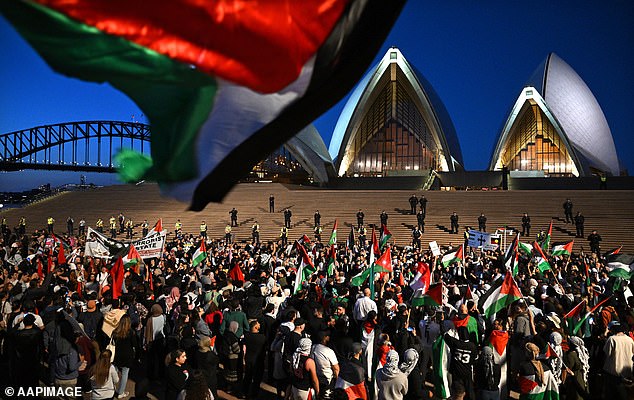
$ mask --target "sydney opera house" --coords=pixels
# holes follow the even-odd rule
[[[404,56],[399,49],[392,47],[363,78],[351,94],[338,120],[328,149],[312,124],[253,169],[252,177],[279,181],[315,183],[326,186],[334,180],[348,180],[356,178],[425,177],[433,173],[464,173],[462,154],[455,129],[447,110],[429,82]],[[595,97],[580,76],[564,61],[552,52],[535,72],[521,91],[504,122],[491,158],[489,172],[499,177],[502,170],[509,171],[511,177],[553,177],[572,178],[620,174],[620,166],[611,132],[605,117]]]

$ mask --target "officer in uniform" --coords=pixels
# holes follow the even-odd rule
[[[178,236],[181,234],[182,228],[182,224],[180,220],[181,219],[177,219],[177,222],[175,224],[175,235]]]
[[[573,205],[572,200],[568,199],[563,203],[563,207],[565,215],[566,223],[570,223],[574,222],[573,213]]]
[[[531,223],[530,225],[531,220],[527,213],[524,213],[523,217],[522,218],[522,236],[530,236],[530,231]]]
[[[484,232],[486,232],[486,223],[487,219],[483,212],[478,218],[478,221],[479,231]]]
[[[269,198],[269,211],[270,213],[274,213],[275,209],[275,198],[273,194],[271,194]]]
[[[200,225],[200,236],[204,239],[208,238],[207,237],[207,226],[205,222],[206,221],[202,221]]]
[[[381,226],[382,225],[383,225],[387,226],[388,216],[384,209],[380,215]]]
[[[287,208],[284,212],[285,226],[286,228],[290,228],[291,226],[291,220],[292,214],[291,210]]]
[[[119,227],[119,232],[122,233],[124,232],[125,228],[125,218],[122,212],[121,211],[118,217]]]
[[[593,230],[591,234],[589,235],[587,239],[589,242],[591,250],[594,253],[598,256],[600,255],[600,243],[602,240],[601,236],[598,234],[596,230]]]
[[[545,239],[546,238],[546,234],[544,230],[543,229],[537,234],[536,239],[536,241],[541,244]]]
[[[578,211],[574,218],[575,225],[576,229],[576,237],[581,238],[585,237],[584,236],[584,229],[585,217],[579,212]]]
[[[367,231],[364,225],[361,225],[359,229],[358,228],[359,234],[359,239],[360,245],[361,247],[365,247],[366,243],[366,237]]]
[[[51,216],[49,216],[47,220],[48,232],[52,234],[54,231],[54,225],[55,221],[53,217]]]
[[[253,244],[259,244],[259,225],[256,220],[252,226],[252,240]]]
[[[427,201],[428,201],[424,195],[422,195],[419,200],[419,202],[421,209],[423,212],[423,214],[426,214],[426,209]]]
[[[81,236],[85,235],[85,227],[86,221],[82,218],[79,222],[79,230],[78,235]]]
[[[424,233],[425,219],[425,215],[422,209],[418,211],[417,216],[418,229],[420,229],[421,233]]]
[[[229,212],[230,214],[231,226],[238,226],[237,220],[238,212],[235,207]]]
[[[316,225],[314,229],[315,239],[318,242],[322,241],[321,240],[321,234],[323,230],[321,226],[320,225]]]
[[[74,232],[74,218],[73,220],[72,216],[69,216],[66,222],[67,222],[67,231],[69,236],[72,236]]]
[[[415,194],[411,194],[413,195],[409,198],[410,207],[412,216],[413,215],[416,214],[417,205],[418,203],[418,199]]]
[[[96,223],[97,232],[102,233],[103,233],[103,224],[104,224],[102,219],[100,218],[99,217]]]
[[[109,223],[111,235],[112,238],[116,238],[117,231],[116,226],[116,220],[114,216],[111,216]]]
[[[319,210],[317,210],[314,215],[314,226],[316,227],[320,225],[321,216]]]
[[[125,224],[126,230],[126,238],[131,239],[133,235],[133,229],[134,225],[132,220],[131,219],[127,219]]]
[[[19,224],[19,232],[20,236],[21,236],[25,235],[26,231],[26,218],[22,216],[20,219]]]
[[[149,225],[147,219],[145,219],[141,225],[142,229],[142,233],[143,237],[146,237],[148,235],[149,229]]]
[[[232,229],[231,225],[227,225],[225,228],[225,244],[229,245],[232,241]]]
[[[357,228],[358,230],[363,226],[364,222],[364,214],[360,208],[356,215],[357,221]]]
[[[451,232],[449,233],[456,234],[458,233],[459,223],[458,225],[459,219],[459,218],[456,212],[455,211],[450,215]]]
[[[422,234],[418,227],[415,227],[412,232],[412,247],[414,248],[418,248],[418,250],[421,246],[421,238]]]
[[[281,228],[280,238],[281,240],[281,244],[282,246],[286,246],[287,245],[288,237],[288,228],[285,226]]]

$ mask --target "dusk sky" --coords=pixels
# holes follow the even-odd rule
[[[432,84],[448,110],[457,132],[467,170],[482,170],[487,168],[495,141],[509,110],[529,77],[550,52],[555,52],[577,72],[593,92],[603,110],[612,132],[619,157],[630,174],[634,173],[634,139],[634,0],[591,1],[587,0],[536,0],[528,2],[453,0],[409,0],[374,63],[378,61],[390,46],[398,46],[403,54]],[[0,67],[2,86],[0,93],[0,134],[46,124],[86,120],[113,120],[130,121],[133,114],[138,121],[142,113],[134,103],[108,85],[83,82],[54,73],[1,16],[0,19],[0,42],[4,50]],[[347,100],[343,100],[316,121],[315,125],[328,146],[338,116]],[[10,190],[13,183],[8,174],[0,174],[0,190]]]

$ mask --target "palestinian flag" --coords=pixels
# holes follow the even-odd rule
[[[522,295],[510,272],[507,272],[504,279],[498,278],[487,292],[480,297],[479,302],[479,307],[487,318],[489,318],[505,307],[522,297]]]
[[[587,301],[583,300],[567,313],[563,317],[566,323],[568,330],[569,334],[573,334],[574,328],[577,320],[581,319],[583,313],[586,309],[586,302]]]
[[[344,389],[349,399],[359,399],[366,400],[368,399],[366,391],[365,382],[364,369],[352,362],[347,362],[343,364],[334,387]]]
[[[457,314],[452,320],[456,328],[462,327],[466,327],[471,337],[475,337],[476,344],[479,344],[479,337],[477,320],[473,317],[467,314],[464,318],[460,318]]]
[[[617,253],[617,254],[609,256],[607,259],[607,266],[609,271],[608,275],[611,277],[615,277],[625,279],[631,279],[634,275],[634,256],[621,253]]]
[[[603,258],[608,258],[609,256],[619,254],[621,251],[623,246],[619,246],[621,247],[614,248],[608,251],[603,254]]]
[[[57,259],[58,265],[63,265],[67,263],[67,258],[66,260],[64,246],[62,245],[60,245],[58,251]]]
[[[552,252],[551,251],[552,256],[558,256],[563,255],[570,256],[572,252],[574,241],[570,241],[570,242],[563,244],[558,244],[554,246],[553,245]]]
[[[420,293],[424,295],[430,287],[431,278],[429,265],[427,263],[419,262],[417,264],[417,270],[415,275],[413,279],[409,284],[413,291],[415,292],[420,290],[423,293]]]
[[[514,271],[515,264],[516,263],[519,240],[519,232],[511,243],[506,250],[504,257],[504,264],[509,271]],[[514,272],[515,276],[516,272]]]
[[[228,277],[231,278],[233,282],[240,281],[244,282],[245,281],[245,277],[239,264],[240,263],[236,263],[232,269],[228,272]]]
[[[518,246],[520,251],[521,250],[524,251],[526,255],[531,255],[533,251],[533,246],[529,243],[519,242]]]
[[[414,292],[411,302],[411,306],[421,306],[425,305],[432,306],[441,306],[443,303],[443,287],[442,282],[438,282],[438,283],[431,285],[427,291],[423,293],[422,289],[418,289],[418,290]]]
[[[335,221],[332,232],[330,237],[329,244],[331,246],[336,245],[337,241],[337,228],[338,222],[336,219]]]
[[[38,257],[37,260],[37,272],[39,279],[42,279],[44,276],[43,269],[43,265],[42,261],[40,257]]]
[[[572,329],[572,334],[575,335],[578,333],[581,328],[583,324],[590,316],[592,314],[601,306],[610,299],[613,296],[609,296],[600,302],[596,305],[588,312],[576,323]]]
[[[351,224],[351,227],[349,235],[346,241],[346,249],[348,250],[352,250],[355,244],[354,228]]]
[[[549,248],[552,235],[552,230],[553,224],[552,219],[550,222],[549,229],[546,236],[542,242],[540,244],[541,248],[546,250],[547,252]]]
[[[536,255],[534,259],[536,265],[539,270],[539,271],[543,273],[551,269],[551,267],[543,251],[539,244],[540,243],[534,242],[534,249],[536,253]]]
[[[447,254],[442,257],[441,262],[442,266],[446,268],[452,264],[457,262],[458,263],[462,262],[463,258],[463,246],[461,245],[458,249],[457,251],[450,253]]]
[[[327,276],[333,276],[335,268],[336,260],[336,249],[335,245],[331,245],[329,251],[329,253],[327,263]]]
[[[117,299],[124,292],[123,287],[124,283],[124,267],[123,262],[121,257],[118,257],[114,265],[110,270],[110,274],[112,279],[112,298]]]
[[[535,375],[519,376],[520,399],[533,400],[559,400],[558,385],[551,371],[549,370],[544,370],[543,382],[540,386]]]
[[[507,398],[507,346],[509,339],[509,335],[507,331],[493,330],[490,335],[486,344],[491,347],[493,351],[494,363],[501,367],[501,377],[499,385],[501,396],[500,398]]]
[[[46,273],[48,274],[49,273],[53,270],[53,254],[52,249],[49,248],[49,252],[47,260],[47,269]]]
[[[388,273],[393,272],[392,261],[391,255],[390,246],[387,246],[385,252],[378,258],[374,264],[374,273],[383,273],[387,272]]]
[[[516,251],[512,257],[512,261],[510,265],[509,264],[509,269],[514,277],[515,276],[517,275],[519,271],[519,253],[516,247]]]
[[[204,262],[207,257],[207,254],[205,240],[202,240],[200,246],[195,252],[192,258],[192,266],[195,267],[199,265]]]
[[[356,287],[363,285],[364,283],[369,277],[371,273],[372,268],[368,267],[367,267],[359,273],[351,278],[351,285],[354,286],[358,286]]]
[[[546,343],[546,345],[545,352],[541,355],[540,359],[545,359],[547,360],[553,358],[557,358],[559,357],[555,351],[552,347],[550,343]]]
[[[374,288],[374,266],[375,258],[380,252],[376,236],[375,228],[373,227],[370,246],[369,265],[369,275],[371,279],[369,279],[369,288],[371,292],[371,298],[374,298],[375,289]]]
[[[382,224],[381,227],[381,234],[379,248],[382,249],[385,247],[389,240],[392,236],[391,232],[387,229],[387,226]]]
[[[121,0],[37,0],[1,2],[0,11],[53,69],[63,74],[88,81],[109,83],[135,101],[151,122],[151,158],[130,150],[119,153],[122,178],[130,183],[145,179],[157,180],[166,194],[191,203],[191,210],[202,210],[208,202],[221,200],[237,180],[247,174],[254,165],[335,104],[350,91],[372,61],[404,5],[404,1],[328,0],[274,1],[251,3],[246,7],[209,1],[195,2],[182,0],[150,2],[132,2]]]
[[[138,271],[137,267],[142,261],[141,257],[136,249],[133,244],[130,244],[130,246],[127,255],[123,258],[124,268],[127,269],[131,268],[135,268],[135,271],[139,272]]]
[[[437,397],[441,399],[448,399],[451,395],[449,382],[448,378],[449,374],[449,366],[451,358],[451,351],[445,340],[443,335],[439,335],[433,344],[432,348],[433,366],[433,376],[434,392]]]
[[[301,288],[303,284],[316,270],[313,263],[304,247],[305,246],[297,245],[297,249],[299,253],[300,263],[297,273],[294,286],[293,294],[297,293]]]
[[[162,224],[162,218],[158,220],[152,229],[148,232],[148,236],[149,236],[155,233],[159,233],[163,231]]]

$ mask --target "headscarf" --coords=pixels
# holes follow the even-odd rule
[[[236,334],[237,331],[239,327],[239,323],[236,321],[231,321],[228,328],[232,333]]]
[[[385,377],[387,381],[394,378],[402,371],[399,368],[399,355],[395,350],[391,350],[387,353],[385,365],[381,369],[382,373]]]
[[[309,356],[312,345],[312,341],[308,338],[303,338],[299,340],[299,344],[292,357],[292,362],[293,370],[297,370],[299,367],[301,356]]]
[[[582,365],[583,372],[584,376],[584,381],[587,382],[589,370],[589,354],[585,344],[582,339],[576,336],[571,336],[568,340],[572,345],[577,352],[579,358]]]
[[[165,300],[165,302],[167,307],[168,315],[171,310],[172,310],[173,306],[179,302],[180,298],[180,291],[178,287],[173,287],[171,290],[170,294]]]
[[[400,369],[404,374],[409,375],[416,366],[419,360],[419,355],[417,351],[411,348],[405,351],[403,356],[404,360],[400,365]]]
[[[487,380],[488,387],[492,387],[495,386],[494,367],[494,357],[492,348],[488,346],[484,346],[482,352],[484,364],[485,371],[485,376]]]
[[[554,377],[558,384],[562,384],[561,380],[563,364],[563,350],[561,346],[562,340],[562,336],[557,332],[552,332],[549,338],[549,341],[553,348],[557,356],[556,358],[552,358],[549,360]]]
[[[535,370],[536,382],[541,386],[543,383],[544,376],[544,372],[543,367],[541,363],[537,358],[540,352],[539,348],[532,342],[528,342],[525,346],[527,352],[527,356],[529,360],[533,365]]]
[[[163,310],[160,304],[156,303],[151,307],[150,316],[147,320],[145,331],[145,338],[146,344],[152,343],[154,339],[154,335],[153,318],[161,316],[163,314]]]

